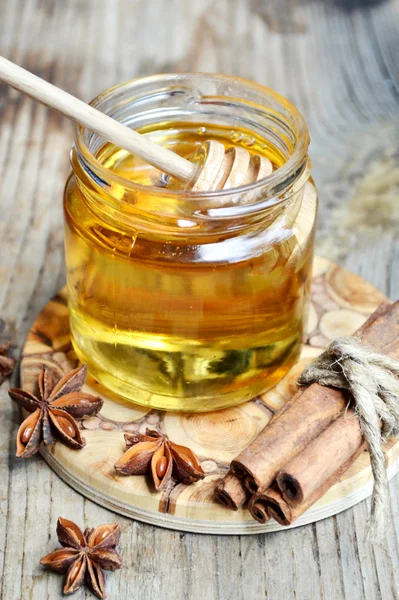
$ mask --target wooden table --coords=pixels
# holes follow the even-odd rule
[[[368,279],[393,299],[399,298],[399,106],[399,0],[130,0],[0,0],[0,53],[86,100],[119,81],[156,72],[180,70],[219,71],[254,79],[284,94],[302,110],[310,127],[312,142],[310,152],[321,199],[318,251]],[[55,526],[59,514],[73,519],[84,526],[117,520],[122,528],[125,568],[108,577],[108,598],[169,599],[299,600],[386,599],[398,598],[399,566],[399,479],[391,481],[392,514],[385,548],[373,548],[364,541],[368,502],[314,525],[266,536],[220,537],[184,534],[160,529],[119,517],[87,500],[68,488],[38,456],[24,463],[14,458],[14,442],[19,415],[8,399],[6,382],[1,388],[0,543],[1,598],[5,600],[43,600],[61,597],[61,577],[43,572],[37,560],[56,545]],[[64,282],[63,239],[61,196],[69,165],[73,127],[66,120],[1,85],[0,94],[0,314],[19,349],[36,314]],[[79,591],[76,599],[90,597],[89,592]]]

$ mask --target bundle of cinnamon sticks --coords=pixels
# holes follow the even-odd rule
[[[248,508],[253,518],[264,524],[272,517],[282,525],[290,525],[333,486],[348,468],[366,448],[357,417],[350,405],[351,398],[349,394],[330,387],[326,387],[315,383],[304,389],[299,389],[297,393],[271,420],[252,443],[231,463],[230,470],[216,490],[216,499],[226,507],[237,511],[248,501]],[[399,358],[399,301],[392,305],[384,303],[353,336],[363,344],[373,350],[395,358]]]

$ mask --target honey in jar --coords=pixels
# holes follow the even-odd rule
[[[140,79],[117,87],[97,97],[93,105],[184,157],[190,159],[205,140],[217,140],[227,147],[239,146],[270,159],[274,172],[268,177],[249,186],[217,192],[193,192],[146,163],[83,129],[79,129],[72,155],[73,172],[65,189],[65,238],[70,321],[73,344],[78,357],[87,364],[91,373],[110,390],[136,403],[166,410],[205,411],[236,405],[259,394],[276,384],[297,360],[304,331],[310,286],[317,199],[307,156],[308,136],[304,120],[292,105],[272,91],[252,83],[220,75],[182,74]]]

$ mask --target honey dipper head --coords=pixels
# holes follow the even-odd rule
[[[225,146],[221,142],[214,140],[208,140],[196,151],[192,159],[194,163],[198,164],[198,169],[193,181],[190,184],[190,190],[203,192],[210,191],[214,191],[239,187],[255,182],[271,174],[273,170],[272,162],[265,157],[258,155],[251,155],[248,151],[241,147],[232,147],[226,150]]]

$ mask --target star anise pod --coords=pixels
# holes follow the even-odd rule
[[[87,366],[83,365],[62,377],[55,386],[49,370],[44,366],[38,377],[38,388],[39,392],[37,396],[22,389],[10,389],[9,394],[12,399],[23,408],[32,413],[22,423],[17,434],[17,457],[27,458],[38,452],[42,442],[46,445],[54,444],[57,438],[67,445],[75,449],[81,449],[85,444],[85,440],[81,436],[78,424],[74,418],[97,413],[103,405],[102,399],[80,391],[84,383],[87,372]]]
[[[170,441],[168,437],[148,428],[145,435],[125,434],[126,451],[114,466],[119,473],[130,475],[140,475],[150,472],[156,490],[158,491],[164,488],[172,476],[178,481],[187,484],[191,484],[204,478],[205,474],[195,454],[187,447],[178,445]]]
[[[108,570],[113,571],[120,568],[122,563],[121,558],[116,548],[120,538],[120,529],[118,524],[114,523],[102,525],[94,529],[86,529],[84,533],[74,522],[59,517],[57,525],[57,536],[62,547],[55,550],[40,560],[41,565],[58,573],[67,573],[63,592],[67,595],[76,592],[85,582],[99,598],[106,598],[105,587],[105,579],[102,570]]]
[[[15,364],[15,359],[8,356],[12,343],[8,342],[9,343],[0,344],[0,384],[9,376],[12,374]]]

